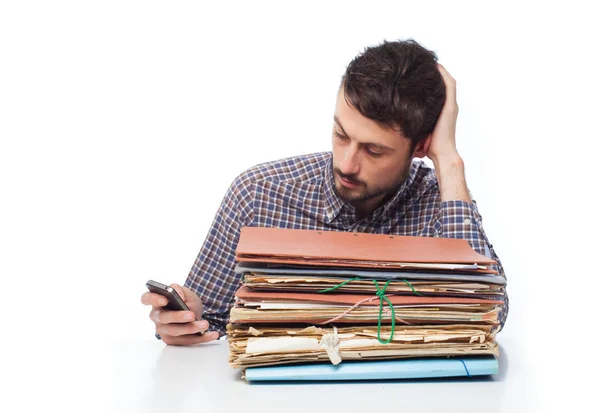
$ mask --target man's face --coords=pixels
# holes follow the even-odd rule
[[[357,110],[345,103],[343,86],[338,93],[333,128],[333,168],[336,194],[342,199],[358,208],[364,208],[374,210],[386,196],[394,192],[406,178],[412,159],[411,142],[397,131],[381,126],[376,122],[361,115]]]

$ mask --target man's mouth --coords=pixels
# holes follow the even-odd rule
[[[338,176],[342,185],[346,187],[346,188],[353,189],[357,188],[359,185],[360,184],[353,181],[348,180],[340,176]]]

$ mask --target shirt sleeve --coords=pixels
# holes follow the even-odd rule
[[[444,201],[439,203],[439,208],[434,215],[430,224],[433,233],[435,237],[465,239],[475,251],[495,260],[496,264],[491,267],[499,272],[498,274],[506,278],[505,272],[500,259],[496,253],[485,232],[482,223],[482,218],[478,210],[475,200],[470,203],[460,200],[452,200],[450,201]],[[504,299],[505,303],[500,315],[500,329],[503,328],[508,314],[509,306],[509,301],[508,296],[505,291]]]
[[[209,331],[217,331],[224,336],[230,310],[234,303],[234,295],[240,284],[242,277],[234,272],[235,264],[235,254],[242,226],[252,224],[252,209],[250,191],[250,183],[241,176],[232,183],[218,209],[202,247],[188,275],[185,286],[196,292],[203,302],[203,318],[209,322]]]

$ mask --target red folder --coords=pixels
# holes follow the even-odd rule
[[[236,260],[243,261],[299,265],[333,266],[401,269],[406,268],[433,268],[437,265],[447,264],[452,265],[475,265],[479,266],[467,272],[495,272],[486,268],[488,265],[496,263],[496,261],[478,253],[471,248],[467,241],[462,239],[404,236],[347,232],[287,229],[281,228],[243,227],[236,251]]]

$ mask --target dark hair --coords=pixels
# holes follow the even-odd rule
[[[342,79],[346,102],[358,110],[362,115],[383,125],[398,131],[411,140],[413,148],[420,141],[424,139],[433,131],[445,100],[445,84],[437,66],[437,55],[432,51],[428,50],[412,39],[390,42],[386,41],[376,46],[368,47],[350,62]]]

